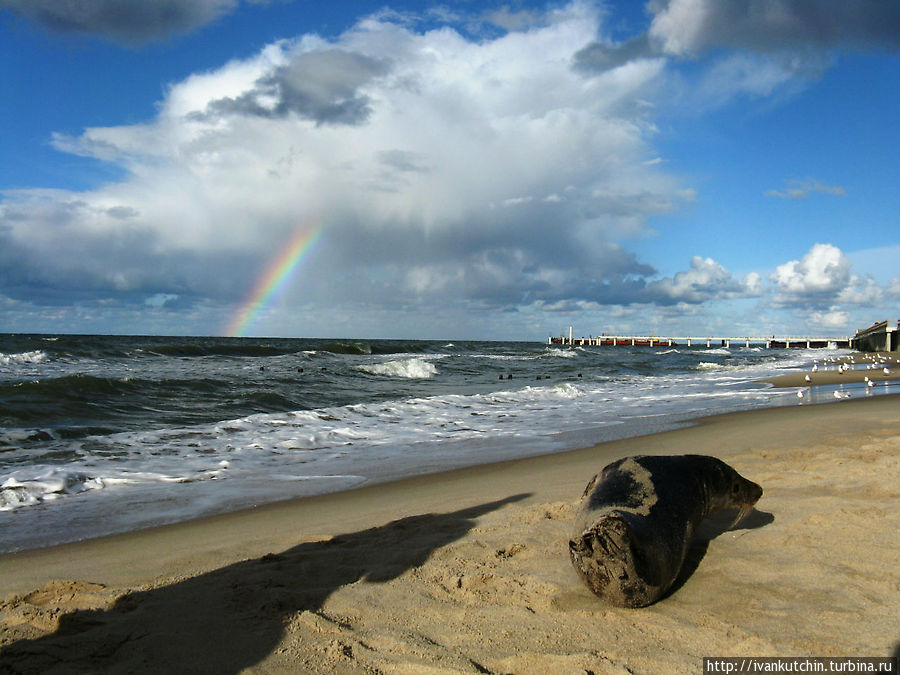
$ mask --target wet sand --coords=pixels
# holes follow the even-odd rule
[[[818,370],[787,374],[764,380],[778,387],[804,387],[826,385],[856,384],[871,381],[876,385],[881,382],[900,380],[900,357],[892,353],[874,353],[828,358],[823,359],[821,363],[817,363]]]
[[[898,650],[900,605],[900,396],[879,396],[819,405],[796,406],[703,418],[689,428],[597,445],[593,448],[425,476],[76,544],[0,556],[0,672],[108,672],[583,673],[700,673],[702,656],[888,656]],[[723,519],[708,520],[693,548],[676,592],[651,607],[634,611],[606,606],[583,586],[568,561],[567,543],[580,494],[591,477],[609,461],[629,454],[715,454],[765,489],[756,511],[735,531],[726,531]]]

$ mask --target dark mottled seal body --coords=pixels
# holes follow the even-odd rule
[[[714,457],[698,455],[676,456],[640,456],[623,458],[608,465],[589,482],[585,490],[569,547],[572,563],[589,588],[597,595],[618,606],[641,607],[655,602],[669,589],[679,574],[695,529],[706,516],[722,509],[741,508],[739,520],[749,513],[763,492],[760,486],[742,477],[726,463]]]

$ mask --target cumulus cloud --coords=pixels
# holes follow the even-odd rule
[[[287,62],[259,79],[251,90],[243,92],[237,97],[227,97],[210,102],[205,113],[199,115],[214,118],[234,114],[284,118],[291,114],[314,121],[319,124],[359,124],[365,121],[371,112],[370,99],[359,93],[361,87],[374,77],[387,72],[387,62],[344,50],[327,48],[299,53]]]
[[[893,298],[900,298],[900,276],[891,278],[888,284],[886,291],[887,295]]]
[[[816,243],[801,260],[793,260],[777,267],[771,278],[784,296],[799,297],[833,296],[847,285],[850,278],[850,265],[839,248],[832,245]]]
[[[735,279],[727,269],[713,259],[694,255],[688,270],[676,274],[672,277],[654,281],[647,285],[646,294],[649,299],[665,304],[678,302],[694,304],[717,300],[759,296],[761,290],[761,280],[758,274],[752,273],[742,281]]]
[[[207,298],[237,303],[298,229],[317,227],[324,231],[288,301],[329,305],[354,303],[371,307],[424,306],[453,299],[475,307],[506,309],[558,301],[631,302],[657,272],[613,240],[646,234],[648,217],[677,208],[694,195],[653,165],[649,142],[656,130],[640,111],[642,99],[657,86],[661,65],[651,60],[618,73],[587,77],[572,65],[573,54],[596,37],[600,16],[594,9],[576,3],[527,31],[474,41],[447,27],[419,33],[409,24],[371,16],[332,41],[313,35],[271,43],[254,56],[170,85],[154,119],[127,126],[90,128],[77,136],[55,135],[55,148],[120,165],[128,178],[86,193],[27,191],[6,194],[0,205],[0,248],[9,259],[10,288],[41,287],[49,296],[75,285],[153,305]]]
[[[274,42],[253,55],[169,85],[153,119],[138,124],[89,128],[77,135],[53,135],[56,149],[112,163],[123,170],[123,180],[86,192],[23,190],[3,194],[0,203],[0,283],[6,303],[26,302],[50,308],[94,299],[105,308],[129,306],[136,312],[174,310],[210,321],[210,312],[232,310],[299,230],[322,230],[317,243],[283,297],[296,316],[343,316],[441,314],[583,312],[613,307],[653,307],[660,318],[689,313],[704,304],[753,297],[777,307],[811,306],[824,315],[893,291],[853,275],[847,258],[834,246],[819,243],[801,259],[782,264],[767,280],[755,272],[739,278],[711,257],[695,256],[687,269],[667,278],[627,249],[628,239],[650,235],[649,219],[691,203],[696,196],[669,173],[654,147],[654,104],[666,87],[663,76],[672,58],[661,35],[645,34],[620,47],[602,40],[602,13],[594,6],[578,3],[542,14],[502,12],[478,20],[525,31],[468,36],[447,25],[424,31],[414,17],[381,12],[331,40],[313,34]],[[705,72],[710,88],[769,95],[812,60],[791,61],[758,45],[759,54],[728,54]],[[797,198],[815,193],[839,194],[840,188],[811,180],[789,183],[775,195]],[[717,44],[699,35],[678,37],[687,54]],[[232,1],[192,6],[209,18],[234,6]],[[658,17],[682,7],[675,1],[651,5]],[[125,14],[138,5],[122,2]]]
[[[864,278],[852,273],[851,265],[842,251],[833,245],[816,243],[801,260],[793,260],[778,266],[769,279],[775,284],[774,304],[781,306],[811,307],[819,310],[844,305],[871,306],[881,301],[886,290],[871,278]]]
[[[59,0],[0,0],[0,7],[29,18],[54,31],[96,36],[124,44],[138,44],[166,38],[174,34],[185,33],[196,29],[233,10],[238,5],[238,0],[81,0],[75,2],[63,2]]]
[[[823,311],[815,311],[810,314],[809,319],[810,325],[826,329],[834,329],[843,330],[850,324],[850,316],[848,312],[833,307]]]

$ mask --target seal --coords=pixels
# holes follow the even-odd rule
[[[637,456],[620,459],[608,465],[587,484],[576,519],[574,534],[569,543],[569,553],[575,569],[592,592],[614,605],[635,608],[652,604],[666,593],[678,576],[696,528],[705,517],[717,511],[732,508],[741,509],[733,527],[749,514],[762,494],[762,487],[739,475],[732,467],[715,457],[700,455]]]

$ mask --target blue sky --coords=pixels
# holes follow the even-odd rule
[[[226,331],[283,249],[302,229],[322,232],[248,330],[253,335],[511,339],[545,339],[574,325],[577,333],[845,335],[881,319],[900,319],[898,150],[900,146],[900,4],[876,0],[747,3],[743,0],[654,0],[650,2],[368,2],[314,3],[307,0],[82,0],[0,0],[0,331],[219,335]]]

